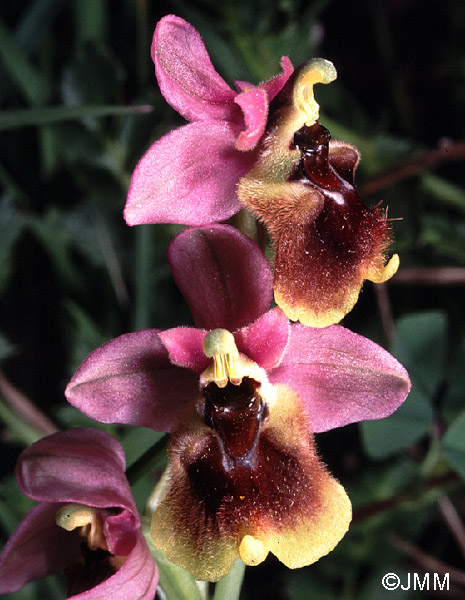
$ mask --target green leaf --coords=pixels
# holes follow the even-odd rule
[[[65,71],[62,86],[62,92],[65,104],[70,106],[89,105],[103,105],[111,103],[118,95],[125,78],[126,74],[122,66],[109,49],[104,44],[93,41],[82,48],[69,68]]]
[[[245,572],[245,564],[239,558],[234,561],[228,574],[215,585],[215,589],[213,597],[213,600],[238,600],[239,598],[243,579]]]
[[[12,270],[11,257],[14,247],[22,232],[24,227],[24,218],[7,196],[0,201],[0,239],[2,240],[0,246],[0,292],[3,291],[7,284]]]
[[[421,181],[423,190],[431,194],[437,201],[439,203],[447,207],[458,209],[465,213],[465,191],[462,187],[453,184],[429,172],[423,174]]]
[[[82,119],[88,117],[100,117],[126,115],[137,113],[146,113],[151,111],[153,107],[146,105],[124,106],[88,105],[90,106],[58,106],[17,110],[3,111],[0,115],[0,130],[12,129],[30,126],[41,126],[69,120]]]
[[[77,40],[79,45],[83,46],[86,42],[100,39],[104,37],[108,28],[109,22],[109,6],[106,0],[75,0],[74,7],[76,23],[75,22]]]
[[[24,49],[17,43],[12,35],[0,18],[0,57],[11,78],[22,92],[24,96],[31,104],[38,105],[45,104],[48,100],[51,94],[51,90],[46,77],[32,65]]]
[[[446,347],[446,330],[447,324],[445,314],[438,311],[411,314],[402,318],[397,322],[395,342],[391,350],[393,354],[406,368],[415,387],[419,387],[425,397],[430,399],[436,391],[443,375]]]
[[[3,421],[4,423],[13,435],[15,439],[19,440],[25,447],[31,444],[43,437],[43,433],[28,423],[13,410],[12,410],[2,398],[0,398],[0,421]]]
[[[377,459],[387,457],[413,444],[423,436],[431,431],[433,418],[431,403],[421,392],[417,387],[413,387],[407,399],[400,408],[387,418],[374,421],[366,421],[361,424],[362,437],[365,450],[370,457]]]
[[[447,431],[442,441],[444,453],[460,475],[465,479],[465,410],[459,416],[452,424]]]
[[[446,257],[461,263],[465,262],[465,229],[462,220],[453,220],[440,214],[427,213],[422,216],[422,226],[421,235],[417,242],[417,247],[424,253],[431,254],[431,251],[443,260]]]
[[[426,312],[405,316],[397,322],[395,342],[391,353],[403,364],[409,373],[412,383],[412,390],[402,406],[388,418],[376,421],[366,421],[361,424],[362,437],[365,450],[370,457],[383,458],[391,455],[415,443],[423,436],[431,432],[433,420],[432,399],[443,377],[446,346],[446,320],[444,314],[437,312]]]
[[[16,346],[9,341],[1,332],[0,335],[0,362],[11,356],[16,354],[17,350]]]
[[[449,365],[445,398],[442,405],[442,417],[448,424],[460,414],[463,409],[464,405],[465,375],[465,334],[457,348],[455,348]]]

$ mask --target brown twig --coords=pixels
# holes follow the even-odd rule
[[[6,378],[0,370],[0,395],[2,395],[6,402],[15,412],[23,417],[25,421],[32,425],[45,436],[52,434],[58,431],[57,426],[42,412],[21,392],[10,382]]]
[[[361,507],[355,510],[352,521],[353,524],[357,524],[380,514],[407,502],[411,502],[414,498],[418,498],[419,487],[424,492],[455,483],[460,481],[458,474],[452,471],[440,475],[432,476],[424,481],[420,487],[418,483],[410,484],[389,498],[383,499]]]
[[[400,181],[416,175],[423,170],[436,167],[443,163],[456,161],[465,160],[465,141],[455,142],[448,140],[442,142],[438,148],[424,152],[407,159],[398,165],[379,174],[373,177],[360,187],[360,195],[367,196],[383,190]]]
[[[388,344],[390,346],[394,339],[394,334],[395,330],[391,307],[386,283],[381,283],[379,284],[374,284],[375,294],[376,294],[377,304],[385,337]]]
[[[463,586],[465,586],[465,571],[457,569],[437,559],[426,553],[411,543],[403,539],[396,535],[391,535],[389,539],[393,545],[405,553],[427,572],[434,572],[442,576],[449,574],[450,580]]]
[[[465,528],[463,523],[454,506],[448,496],[444,495],[439,499],[438,503],[441,514],[448,526],[452,534],[455,538],[464,558],[465,558]]]
[[[398,271],[389,282],[395,283],[404,284],[451,285],[458,285],[465,284],[465,267],[431,267],[427,268],[415,267],[413,268],[405,268]]]

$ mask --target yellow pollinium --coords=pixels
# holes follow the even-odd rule
[[[398,254],[394,254],[387,263],[381,270],[372,270],[367,274],[367,279],[375,283],[382,283],[390,279],[397,271],[399,266],[400,260]]]
[[[242,378],[239,374],[238,369],[239,353],[233,335],[228,331],[224,329],[215,329],[208,333],[205,338],[203,344],[203,350],[206,356],[213,358],[214,364],[214,381],[218,387],[224,388],[229,381],[237,386],[241,383]]]
[[[269,552],[264,546],[260,540],[250,535],[245,535],[242,539],[239,548],[239,554],[242,561],[248,566],[255,566],[263,562],[267,556]]]
[[[293,93],[293,102],[296,109],[301,113],[304,118],[304,125],[311,126],[319,119],[319,106],[314,97],[313,86],[318,83],[328,84],[335,80],[338,75],[334,66],[330,61],[320,58],[316,58],[309,61],[299,74],[295,83]]]
[[[97,509],[75,503],[71,503],[63,507],[57,512],[56,519],[57,525],[68,531],[72,531],[80,527],[80,535],[86,539],[88,547],[92,550],[102,549],[103,550],[108,550],[102,528],[102,524],[97,513]]]

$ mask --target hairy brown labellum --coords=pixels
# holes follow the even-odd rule
[[[305,322],[305,305],[310,307],[317,320],[322,320],[322,324],[329,324],[326,319],[338,321],[351,309],[357,298],[363,279],[382,272],[384,267],[384,252],[389,240],[389,228],[383,212],[376,208],[368,208],[360,198],[353,184],[354,171],[359,159],[355,149],[345,144],[330,144],[330,133],[317,122],[311,127],[305,126],[294,135],[294,145],[302,155],[288,181],[296,181],[307,187],[309,196],[322,195],[321,210],[316,217],[303,211],[294,213],[292,221],[286,229],[281,227],[276,242],[275,275],[275,292],[285,305],[296,312],[295,316]]]
[[[390,239],[390,232],[384,212],[376,208],[366,207],[354,186],[354,173],[359,160],[358,151],[351,145],[341,142],[330,142],[330,132],[318,123],[313,96],[309,102],[314,119],[307,122],[307,114],[302,114],[302,104],[308,95],[307,88],[315,82],[314,72],[308,66],[299,70],[270,106],[269,126],[259,152],[259,157],[253,169],[241,180],[238,191],[241,202],[255,212],[268,228],[276,251],[274,277],[275,301],[292,320],[298,320],[307,325],[322,327],[339,321],[355,304],[364,279],[379,282],[389,279],[398,267],[397,255],[386,266],[384,254]]]
[[[281,386],[276,387],[278,397],[266,418],[256,381],[244,377],[244,384],[219,389],[209,388],[205,396],[205,425],[198,415],[172,436],[169,449],[169,462],[164,489],[152,519],[151,533],[157,547],[164,550],[170,560],[192,572],[196,578],[214,581],[225,575],[234,559],[240,556],[246,564],[259,564],[271,550],[287,566],[296,567],[313,562],[331,550],[347,529],[350,518],[350,503],[342,487],[329,475],[316,454],[312,438],[308,433],[308,422],[300,402],[291,389]],[[245,441],[239,441],[241,430]]]

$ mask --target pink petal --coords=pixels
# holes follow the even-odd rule
[[[217,225],[207,228],[185,230],[178,234],[168,248],[168,258],[174,279],[190,307],[196,326],[205,329],[223,328],[233,331],[253,322],[269,308],[272,297],[272,275],[268,262],[254,242],[234,228],[226,225]]]
[[[155,562],[151,555],[146,543],[141,532],[138,532],[136,545],[122,566],[116,573],[100,584],[93,588],[80,594],[71,597],[67,600],[154,600],[158,580],[158,570]]]
[[[250,89],[237,95],[234,101],[240,106],[244,114],[246,126],[246,130],[241,132],[237,139],[236,146],[237,149],[243,151],[251,150],[257,145],[265,130],[268,114],[268,98],[266,92],[261,89]]]
[[[187,120],[230,120],[232,103],[236,94],[216,72],[211,62],[201,37],[194,27],[184,20],[173,15],[168,15],[160,20],[155,31],[151,48],[151,52],[160,89],[166,100]]]
[[[288,341],[290,330],[289,321],[279,307],[269,311],[259,318],[252,324],[235,332],[234,335],[239,351],[247,356],[264,369],[271,369],[279,364],[284,354]]]
[[[375,343],[340,326],[336,325],[321,329],[306,327],[300,324],[292,324],[289,343],[281,364],[269,373],[269,378],[272,383],[284,383],[295,389],[305,404],[314,432],[320,432],[362,420],[383,418],[391,414],[404,400],[410,388],[410,381],[406,371],[399,362],[386,351]]]
[[[236,184],[243,175],[252,168],[253,156],[239,152],[235,147],[236,133],[228,123],[221,121],[212,121],[207,124],[199,122],[187,125],[170,132],[152,145],[139,162],[132,176],[124,215],[128,225],[155,223],[173,223],[191,225],[200,225],[227,219],[240,209],[240,204],[236,194]]]
[[[33,580],[42,578],[52,574],[61,572],[74,556],[79,553],[80,541],[78,537],[73,535],[56,525],[55,518],[61,504],[45,504],[41,503],[30,510],[22,520],[6,544],[0,556],[0,594],[6,594],[14,592]]]
[[[86,428],[57,433],[41,439],[24,450],[19,457],[16,469],[18,485],[23,494],[37,500],[49,502],[75,502],[101,508],[118,507],[129,510],[132,514],[137,515],[137,511],[124,471],[124,462],[121,458],[122,448],[116,439],[102,431]]]
[[[278,94],[287,82],[294,70],[292,63],[286,55],[281,58],[281,66],[283,70],[283,73],[259,85],[259,88],[264,90],[267,94],[269,102]]]
[[[68,401],[90,417],[105,423],[122,423],[148,427],[163,431],[171,431],[178,417],[188,403],[194,401],[197,388],[197,377],[190,371],[173,366],[169,360],[168,353],[158,335],[158,330],[151,329],[123,335],[111,341],[94,351],[77,370],[65,392]]]
[[[206,369],[211,362],[211,358],[206,357],[203,351],[203,341],[207,332],[205,330],[180,327],[164,331],[160,333],[160,337],[169,353],[170,360],[178,366],[192,370],[199,374]]]

